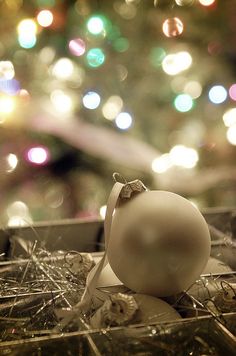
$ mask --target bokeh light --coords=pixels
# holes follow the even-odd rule
[[[124,51],[128,50],[129,46],[129,42],[127,38],[121,37],[117,39],[113,42],[113,45],[114,49],[118,52],[126,52]]]
[[[70,78],[72,75],[74,71],[74,65],[72,61],[69,58],[63,57],[59,59],[58,59],[54,65],[52,70],[52,74],[57,78],[62,80],[66,80]]]
[[[91,91],[89,91],[84,95],[82,100],[85,107],[89,109],[96,109],[100,104],[101,99],[99,94],[95,92]]]
[[[195,149],[187,147],[183,145],[176,145],[171,149],[169,154],[171,160],[176,166],[180,166],[189,169],[195,167],[199,159],[198,153]]]
[[[6,158],[8,166],[7,168],[7,172],[10,173],[15,170],[15,167],[16,169],[18,163],[18,159],[16,155],[12,153],[8,154]]]
[[[26,159],[31,163],[37,165],[42,165],[46,164],[49,160],[50,156],[49,151],[46,147],[38,146],[37,147],[33,147],[28,150],[27,153]]]
[[[169,75],[174,75],[178,74],[183,71],[188,69],[191,66],[192,62],[192,58],[189,52],[185,51],[182,51],[175,54],[170,54],[165,57],[162,62],[162,67],[165,73]]]
[[[230,108],[232,109],[228,109],[224,114],[223,117],[223,121],[225,125],[225,126],[229,127],[235,124],[236,124],[236,108]]]
[[[15,76],[15,72],[13,64],[11,61],[0,61],[0,79],[10,80]]]
[[[122,130],[126,130],[130,128],[132,124],[133,120],[131,115],[127,112],[120,112],[115,119],[116,126],[120,129]]]
[[[164,173],[173,166],[170,155],[167,152],[159,157],[155,158],[152,163],[152,170],[157,173]]]
[[[229,95],[232,100],[236,101],[236,84],[232,84],[229,89]]]
[[[197,81],[190,81],[186,83],[183,90],[184,93],[189,95],[194,99],[199,98],[202,92],[202,88],[201,84]]]
[[[215,0],[198,0],[201,5],[206,6],[210,6],[214,4],[215,2]]]
[[[53,15],[51,11],[49,10],[42,10],[38,13],[37,18],[37,20],[40,26],[45,27],[49,27],[53,22]]]
[[[221,85],[214,85],[209,91],[208,96],[211,102],[215,104],[219,104],[224,102],[226,100],[227,96],[227,92],[225,88]]]
[[[59,113],[64,114],[72,112],[73,106],[72,98],[63,91],[58,89],[57,89],[53,91],[50,96],[51,101],[54,107]]]
[[[162,64],[162,62],[166,55],[166,53],[164,49],[160,47],[154,47],[153,49],[152,47],[149,57],[150,61],[153,66],[158,67]]]
[[[179,6],[188,6],[192,5],[195,0],[175,0],[176,4]]]
[[[101,33],[105,30],[105,26],[103,18],[100,16],[93,16],[88,20],[87,25],[88,31],[92,34],[97,35]]]
[[[168,37],[175,37],[179,35],[183,32],[184,27],[182,22],[179,18],[175,17],[173,18],[169,18],[165,20],[162,26],[163,33]]]
[[[16,79],[6,80],[0,78],[0,92],[2,92],[6,94],[13,95],[17,94],[19,92],[20,88],[20,83]]]
[[[123,105],[123,101],[121,98],[121,97],[115,95],[110,97],[109,97],[107,101],[105,103],[102,108],[102,112],[105,118],[109,120],[111,120],[115,119],[122,109]]]
[[[87,61],[89,66],[92,67],[96,68],[100,66],[104,63],[105,59],[105,55],[101,48],[91,48],[87,53],[87,57],[86,55]]]
[[[15,107],[15,101],[13,97],[3,96],[1,97],[0,98],[0,114],[6,114],[4,115],[10,114],[14,111]]]
[[[226,136],[229,143],[233,145],[236,145],[236,124],[234,124],[230,126],[227,131]]]
[[[17,30],[19,35],[23,34],[27,35],[32,34],[36,34],[37,30],[37,25],[35,21],[31,19],[25,19],[21,21],[20,21],[19,25],[18,23]]]
[[[80,38],[76,38],[69,41],[69,49],[72,54],[76,56],[81,56],[85,53],[86,47],[85,42]]]
[[[32,220],[28,206],[22,201],[14,201],[13,203],[9,204],[9,205],[6,210],[7,215],[9,219],[7,225],[11,227],[16,226],[26,226],[31,224]]]
[[[18,41],[21,47],[27,49],[33,48],[36,44],[37,40],[36,35],[33,33],[23,33],[18,35]]]
[[[180,94],[175,98],[174,103],[175,109],[181,112],[187,112],[191,110],[193,106],[194,103],[191,96],[187,94]]]
[[[106,215],[107,206],[105,205],[104,205],[100,207],[99,212],[102,219],[104,220]]]

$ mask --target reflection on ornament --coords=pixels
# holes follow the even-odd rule
[[[164,34],[168,37],[175,37],[179,35],[183,32],[184,27],[182,22],[179,18],[175,17],[173,18],[169,18],[164,21],[162,28]]]

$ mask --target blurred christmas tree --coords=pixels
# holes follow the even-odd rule
[[[11,225],[39,220],[46,220],[79,216],[98,216],[101,206],[105,203],[112,184],[112,172],[118,171],[128,179],[141,178],[149,188],[172,190],[194,200],[200,207],[215,206],[236,206],[235,188],[236,170],[234,166],[236,151],[236,9],[234,0],[221,1],[213,0],[96,0],[65,1],[61,0],[0,0],[0,7],[0,151],[1,223]]]

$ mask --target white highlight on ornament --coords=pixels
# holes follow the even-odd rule
[[[192,62],[192,58],[189,52],[185,51],[182,51],[175,54],[170,54],[165,57],[162,62],[162,67],[165,72],[169,75],[175,75],[183,71],[188,69],[191,66]]]
[[[70,78],[72,75],[74,71],[74,65],[72,61],[68,58],[63,58],[65,57],[61,58],[54,64],[52,71],[52,74],[57,78],[62,80],[66,80]]]
[[[229,143],[233,145],[236,145],[236,124],[234,124],[230,126],[227,131],[226,136]]]
[[[99,94],[95,92],[91,91],[88,91],[83,97],[82,102],[83,100],[83,105],[87,108],[92,110],[97,108],[100,104],[101,99]]]
[[[102,108],[102,112],[105,118],[109,120],[113,120],[120,112],[123,106],[123,101],[121,98],[121,97],[115,95],[110,97],[109,97],[107,101],[105,103]]]
[[[108,206],[105,205],[101,206],[99,212],[102,219],[105,219],[106,211],[107,207]]]
[[[13,171],[14,171],[17,166],[18,162],[18,159],[16,155],[11,153],[6,157],[6,158],[8,165],[8,167],[7,172],[9,173]]]
[[[115,120],[116,125],[119,129],[124,130],[125,130],[131,127],[133,119],[132,118],[130,114],[126,112],[122,112],[118,114]]]
[[[15,72],[13,64],[11,61],[0,61],[0,79],[10,80],[11,78],[12,80],[15,75]]]
[[[152,165],[152,170],[157,173],[164,173],[170,168],[173,166],[173,163],[169,154],[167,153],[166,153],[162,155],[153,160]]]
[[[175,165],[180,166],[186,168],[191,168],[195,167],[199,159],[198,153],[195,149],[187,147],[183,145],[175,145],[170,151],[170,156],[171,160]]]
[[[232,108],[228,110],[224,113],[223,117],[223,121],[226,127],[229,127],[235,124],[236,124],[236,108]]]
[[[52,103],[53,103],[54,108],[59,112],[63,114],[71,112],[73,108],[73,104],[72,99],[69,95],[65,94],[62,90],[54,90],[51,94],[50,98]]]

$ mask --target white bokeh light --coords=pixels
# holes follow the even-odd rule
[[[153,160],[152,165],[152,170],[157,173],[164,173],[170,168],[174,165],[173,164],[171,160],[170,155],[167,153],[166,153],[162,155]]]
[[[83,100],[83,105],[87,108],[91,110],[96,109],[100,104],[101,99],[99,94],[95,92],[91,91],[88,91],[83,97],[82,102]]]
[[[223,119],[225,126],[229,127],[235,124],[236,124],[236,108],[232,108],[228,110],[224,113],[223,118]]]
[[[191,66],[192,62],[192,58],[189,52],[185,51],[184,51],[179,52],[174,54],[170,54],[165,57],[162,62],[162,67],[165,73],[169,75],[175,75],[185,70],[186,70]]]
[[[126,112],[120,112],[117,116],[115,120],[116,125],[119,129],[124,130],[125,130],[131,127],[133,119],[132,118],[130,114]]]
[[[69,79],[72,75],[74,71],[74,65],[72,61],[68,58],[60,58],[54,65],[52,69],[52,74],[58,79],[64,80]]]
[[[54,90],[51,94],[50,98],[52,103],[54,107],[59,113],[64,114],[72,112],[73,106],[72,98],[61,90]]]
[[[183,145],[176,145],[171,149],[169,154],[170,154],[171,161],[176,165],[179,166],[186,168],[191,168],[195,167],[199,159],[198,154],[198,153],[195,149],[187,147]]]
[[[38,165],[42,165],[48,162],[49,157],[49,153],[47,148],[43,147],[33,147],[29,149],[27,153],[27,157],[28,161],[29,161],[34,164]]]
[[[110,97],[109,97],[107,101],[105,103],[102,108],[102,112],[105,118],[109,120],[113,120],[120,112],[123,106],[123,100],[120,98],[122,97],[116,96],[115,95]]]
[[[229,128],[228,128],[226,136],[229,143],[233,145],[236,145],[236,124],[231,125]]]

